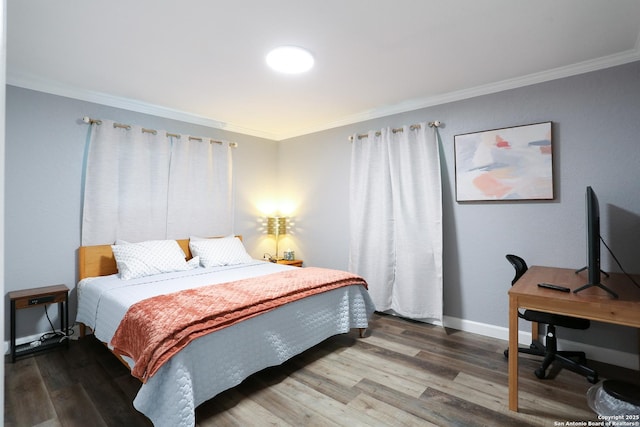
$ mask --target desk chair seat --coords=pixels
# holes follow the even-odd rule
[[[545,379],[547,368],[556,360],[559,364],[585,376],[589,382],[594,383],[598,382],[597,372],[586,365],[585,352],[569,351],[557,351],[556,326],[564,327],[572,329],[584,330],[590,328],[590,320],[532,310],[525,310],[517,313],[520,318],[533,322],[546,325],[545,343],[541,343],[536,337],[532,337],[532,342],[529,348],[519,348],[517,352],[544,357],[541,366],[534,371],[537,378]],[[512,281],[512,286],[528,269],[526,262],[521,257],[509,254],[505,256],[515,269],[515,275]],[[504,356],[508,358],[508,349],[504,351]]]

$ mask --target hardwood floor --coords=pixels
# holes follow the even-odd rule
[[[359,340],[356,332],[331,338],[282,365],[259,372],[238,386],[219,395],[197,408],[197,426],[400,426],[554,426],[555,421],[585,421],[598,419],[587,405],[586,392],[591,385],[582,376],[560,369],[554,379],[538,380],[533,374],[538,360],[520,356],[520,413],[509,412],[507,402],[507,362],[502,353],[508,344],[504,341],[387,316],[375,314],[366,337]],[[151,422],[132,407],[132,402],[140,385],[104,346],[91,337],[72,342],[69,350],[61,349],[5,364],[5,426],[150,426]],[[636,378],[638,373],[595,363],[603,378]]]

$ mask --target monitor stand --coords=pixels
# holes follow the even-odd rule
[[[583,290],[587,289],[591,287],[598,287],[602,289],[611,295],[613,298],[618,299],[618,295],[613,291],[601,283],[588,283],[578,288],[573,291],[573,293],[577,293]],[[583,268],[576,270],[575,273],[577,274],[587,269],[589,267],[583,267]],[[609,274],[601,270],[601,273],[605,275],[608,279],[609,275]]]
[[[588,266],[585,266],[575,271],[576,275],[577,274],[583,271],[588,269]],[[604,274],[608,279],[609,275],[606,271],[600,270],[601,274]]]
[[[613,298],[618,299],[618,295],[613,291],[608,288],[604,285],[600,283],[596,283],[598,284],[586,284],[579,288],[574,290],[573,293],[577,293],[585,289],[592,287],[598,287],[609,293]]]

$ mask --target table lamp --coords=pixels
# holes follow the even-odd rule
[[[267,234],[275,235],[276,247],[275,256],[271,261],[278,261],[278,248],[279,236],[287,233],[287,218],[285,217],[275,216],[277,217],[267,217]]]

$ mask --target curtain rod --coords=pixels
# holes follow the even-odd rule
[[[102,125],[102,120],[98,119],[94,119],[87,116],[82,118],[83,122],[90,125],[96,124],[97,125]],[[127,124],[113,123],[114,128],[120,128],[130,130],[132,126]],[[157,131],[154,129],[141,128],[142,133],[150,133],[156,136]],[[206,139],[202,137],[189,136],[189,141],[198,141],[202,142]],[[174,137],[180,139],[182,135],[168,132],[166,134],[167,137]],[[222,145],[225,142],[212,139],[208,139],[210,143],[214,143]],[[233,148],[237,148],[239,143],[233,142],[228,142],[229,146]]]
[[[430,128],[438,128],[444,124],[439,121],[432,121],[427,124]],[[409,126],[409,130],[416,130],[421,128],[421,124],[414,124]],[[368,137],[368,134],[357,134],[355,137],[359,140]],[[403,132],[404,128],[392,128],[392,132],[395,133],[399,132]],[[376,131],[375,133],[376,137],[381,135],[381,131]],[[351,142],[354,140],[354,136],[349,136],[348,140]]]

